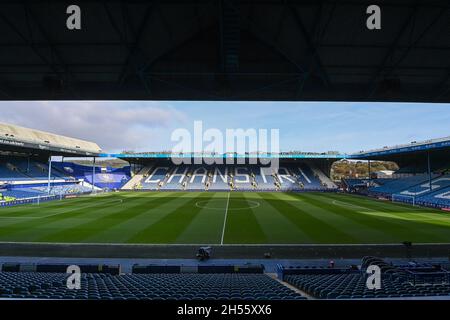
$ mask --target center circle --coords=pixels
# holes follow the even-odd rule
[[[205,200],[196,202],[195,206],[204,209],[221,210],[225,210],[225,208],[223,200],[222,200],[216,199],[218,200]],[[256,208],[260,206],[260,203],[256,201],[248,200],[242,200],[236,199],[238,200],[232,200],[233,202],[233,208],[228,208],[229,211],[234,210],[243,210]],[[236,202],[242,204],[236,206]]]

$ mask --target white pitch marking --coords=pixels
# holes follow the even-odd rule
[[[223,226],[221,240],[221,245],[223,245],[225,229],[226,225],[228,209],[229,205],[230,193],[229,191],[228,194],[226,208],[225,213]]]

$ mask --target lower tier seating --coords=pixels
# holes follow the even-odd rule
[[[366,285],[366,278],[360,273],[342,274],[316,274],[286,275],[285,281],[296,287],[317,298],[326,299],[356,299],[379,298],[413,297],[436,296],[450,296],[450,284],[438,284],[419,286],[415,286],[409,283],[398,281],[394,281],[387,279],[382,279],[381,289],[375,290],[368,289]]]
[[[67,273],[13,272],[0,272],[0,298],[66,299],[125,300],[168,300],[238,299],[261,300],[296,300],[305,298],[276,280],[264,274],[130,274],[118,275],[91,273],[82,274],[81,289],[68,289],[66,285]]]

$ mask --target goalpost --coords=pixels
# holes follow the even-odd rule
[[[414,207],[416,204],[416,196],[414,195],[396,194],[392,194],[391,200],[394,202],[409,203],[413,205]]]

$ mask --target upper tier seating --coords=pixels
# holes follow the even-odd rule
[[[48,165],[43,159],[37,158],[10,157],[6,158],[0,158],[0,183],[2,186],[0,201],[5,200],[12,201],[16,199],[20,199],[34,197],[41,195],[48,195],[47,182],[48,184]],[[93,188],[88,184],[92,184],[92,167],[84,166],[72,163],[52,162],[50,195],[70,194],[88,192]],[[95,167],[95,187],[100,188],[117,189],[122,187],[130,178],[129,167],[117,169]],[[79,183],[82,180],[88,183]]]
[[[104,188],[111,189],[120,189],[130,178],[130,167],[128,166],[121,168],[105,168],[97,167],[93,170],[92,166],[84,165],[80,165],[75,163],[65,162],[54,162],[53,166],[56,170],[64,175],[71,176],[78,180],[81,179],[91,184],[92,184],[92,176],[94,170],[94,182],[97,187],[104,189]]]
[[[32,161],[28,164],[27,160],[11,158],[7,160],[0,160],[0,181],[16,181],[39,180],[48,180],[48,169],[47,165],[41,162],[37,161]],[[65,176],[56,169],[52,171],[51,179],[69,179],[69,177]]]
[[[289,275],[285,277],[285,281],[313,296],[317,298],[326,299],[355,299],[409,297],[432,296],[446,296],[450,295],[450,284],[437,284],[426,286],[415,286],[409,283],[387,279],[382,279],[381,289],[377,290],[368,289],[366,283],[366,278],[360,273],[343,273],[341,274],[313,274]]]

